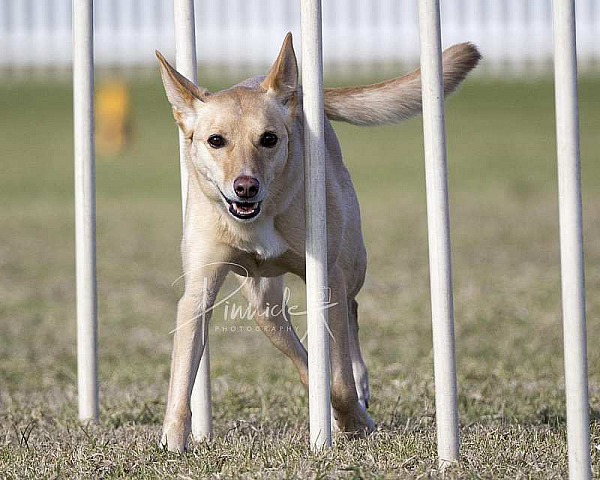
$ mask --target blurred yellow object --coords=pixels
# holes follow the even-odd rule
[[[127,86],[124,82],[116,80],[111,80],[100,85],[97,90],[95,115],[96,125],[96,146],[100,155],[116,155],[122,152],[129,142],[130,138],[131,107],[129,91]]]

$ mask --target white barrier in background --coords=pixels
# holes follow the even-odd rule
[[[501,74],[549,70],[553,54],[551,2],[546,0],[444,0],[441,4],[442,36],[444,46],[464,41],[472,41],[480,47],[486,61],[478,68]],[[417,25],[417,0],[329,0],[323,5],[324,60],[328,73],[345,72],[349,65],[363,65],[371,71],[384,65],[417,64],[419,60],[419,35]],[[278,41],[290,30],[299,39],[300,7],[298,2],[270,0],[196,0],[196,25],[198,60],[209,73],[214,66],[221,66],[234,70],[250,67],[257,72],[269,66],[278,51]],[[171,58],[175,55],[171,0],[95,0],[95,48],[96,64],[101,67],[114,66],[126,69],[143,66],[155,68],[154,50],[158,49]],[[0,0],[0,72],[28,69],[66,69],[71,63],[71,0]],[[578,40],[580,66],[592,68],[600,64],[600,0],[577,0]]]

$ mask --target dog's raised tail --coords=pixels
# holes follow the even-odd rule
[[[337,88],[325,89],[324,98],[325,114],[331,120],[337,120],[363,126],[397,123],[421,112],[422,107],[421,80],[420,70],[418,69],[402,77],[375,84],[356,87]],[[444,51],[442,57],[444,88],[445,95],[452,93],[466,76],[478,63],[481,57],[477,48],[472,43],[463,43],[452,46]]]

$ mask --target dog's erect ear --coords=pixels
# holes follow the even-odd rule
[[[186,135],[191,135],[194,126],[196,113],[196,109],[210,95],[208,91],[195,85],[172,67],[162,55],[160,52],[156,51],[156,55],[159,61],[161,76],[167,97],[172,106],[175,119],[179,126]]]
[[[266,92],[272,92],[286,104],[296,94],[298,86],[298,69],[296,57],[293,47],[291,33],[287,33],[278,56],[266,77],[260,85]]]

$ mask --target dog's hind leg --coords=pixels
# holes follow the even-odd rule
[[[301,381],[306,388],[308,387],[308,360],[306,350],[300,341],[292,325],[285,301],[283,287],[283,276],[270,278],[264,277],[239,277],[242,284],[242,292],[255,311],[254,317],[259,327],[279,350],[289,357],[298,371]]]
[[[334,417],[340,430],[352,435],[364,436],[374,430],[375,424],[367,413],[365,407],[359,400],[353,370],[353,351],[349,324],[348,303],[344,273],[340,267],[334,266],[329,273],[329,283],[331,287],[331,302],[329,310],[329,324],[331,336],[330,343],[330,354],[332,373],[332,402]]]
[[[352,364],[353,374],[359,401],[363,407],[368,408],[369,404],[370,395],[368,373],[366,365],[362,356],[359,340],[358,311],[358,303],[353,297],[348,303],[348,316],[349,322],[348,326],[349,332],[349,342]]]

